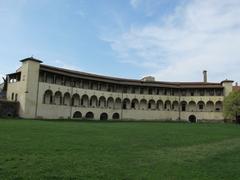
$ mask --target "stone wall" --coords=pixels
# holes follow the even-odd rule
[[[0,117],[18,117],[19,103],[17,102],[13,102],[2,100],[0,100]]]

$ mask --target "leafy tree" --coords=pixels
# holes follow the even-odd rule
[[[226,97],[225,96],[224,103],[224,114],[225,118],[230,119],[236,119],[237,116],[240,116],[240,92],[235,91],[234,93],[234,91],[232,92]]]
[[[2,78],[4,82],[3,91],[6,92],[7,90],[7,78],[2,77]]]

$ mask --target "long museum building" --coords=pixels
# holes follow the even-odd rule
[[[156,120],[189,121],[193,122],[200,121],[221,121],[224,119],[223,114],[223,100],[232,90],[232,85],[233,81],[225,80],[219,83],[213,83],[207,82],[207,71],[203,72],[203,82],[165,82],[157,81],[152,77],[146,77],[140,80],[127,79],[98,75],[76,71],[45,65],[39,60],[31,57],[21,60],[22,66],[14,73],[8,74],[7,99],[11,101],[18,101],[20,105],[19,110],[19,116],[23,118],[65,119],[84,119],[107,120]]]

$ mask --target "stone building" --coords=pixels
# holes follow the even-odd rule
[[[204,70],[204,77],[202,82],[167,82],[155,81],[154,77],[149,76],[139,80],[110,77],[71,70],[45,65],[39,60],[31,57],[21,60],[22,66],[16,72],[7,75],[8,80],[7,99],[11,101],[18,101],[20,104],[19,113],[20,117],[27,118],[62,119],[67,119],[74,118],[78,119],[115,120],[169,120],[176,121],[180,120],[196,122],[197,121],[223,121],[223,100],[232,90],[232,85],[233,81],[225,80],[219,83],[213,83],[207,82],[207,72]]]

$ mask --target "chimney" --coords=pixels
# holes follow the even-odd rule
[[[236,82],[235,86],[238,86],[238,82]]]
[[[203,82],[206,83],[207,83],[207,71],[205,69],[203,72]]]

